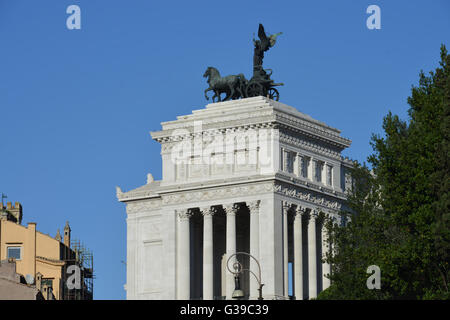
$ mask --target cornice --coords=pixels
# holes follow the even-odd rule
[[[336,133],[331,130],[327,130],[320,126],[294,116],[282,112],[276,113],[276,121],[280,123],[282,128],[284,128],[299,132],[316,139],[322,140],[340,147],[343,148],[349,147],[351,143],[351,140],[340,136],[338,132]]]
[[[275,173],[275,178],[282,181],[282,182],[290,184],[296,186],[300,186],[308,189],[312,191],[323,193],[326,195],[338,198],[344,200],[346,199],[346,194],[342,192],[333,189],[311,181],[295,177],[291,175],[286,174],[282,172]]]
[[[266,194],[272,192],[289,198],[293,200],[300,200],[312,207],[316,206],[332,210],[339,210],[345,200],[344,194],[336,192],[330,189],[325,189],[312,184],[295,184],[291,181],[276,180],[282,177],[256,183],[242,182],[238,184],[223,186],[207,187],[205,186],[198,189],[189,189],[161,192],[158,199],[149,199],[141,198],[140,200],[124,201],[127,202],[127,214],[131,214],[139,212],[152,212],[167,205],[173,205],[196,202],[208,201],[217,202],[216,204],[222,204],[231,198],[235,198],[243,195],[248,196],[253,196]]]
[[[151,132],[152,138],[160,143],[172,142],[181,140],[180,136],[172,136],[174,130],[179,129],[186,129],[193,138],[194,135],[194,122],[201,121],[202,127],[202,131],[209,131],[220,133],[227,129],[234,128],[262,128],[266,127],[275,128],[280,127],[294,131],[335,146],[343,150],[351,145],[351,140],[345,138],[340,136],[340,131],[334,128],[328,126],[301,113],[294,108],[270,100],[270,103],[266,101],[258,100],[262,105],[254,105],[254,109],[248,109],[248,103],[242,103],[242,110],[235,108],[228,112],[226,108],[220,112],[203,109],[198,111],[204,111],[202,115],[197,114],[181,117],[178,120],[162,123],[164,129],[160,131]],[[235,106],[239,106],[236,101]],[[237,110],[241,112],[234,112]]]
[[[322,156],[332,158],[339,161],[341,160],[340,152],[336,151],[329,147],[324,147],[319,144],[311,142],[306,139],[302,139],[299,137],[297,137],[283,133],[280,133],[279,137],[279,141],[283,143],[297,148],[306,150],[315,153],[322,155]]]
[[[235,131],[244,129],[244,130],[252,128],[276,128],[275,121],[273,116],[267,117],[260,117],[244,118],[242,116],[235,116],[235,119],[231,121],[226,119],[226,116],[220,119],[208,120],[202,123],[202,132],[195,133],[194,128],[193,121],[181,124],[176,128],[166,129],[160,131],[150,132],[153,139],[160,143],[172,142],[179,141],[185,138],[188,135],[173,135],[174,130],[179,129],[184,129],[189,132],[188,137],[194,138],[195,136],[220,134],[226,133],[230,129]],[[248,121],[250,119],[253,121]]]
[[[171,204],[185,203],[201,201],[219,201],[218,205],[226,201],[227,198],[235,198],[242,195],[249,196],[267,193],[274,191],[274,184],[273,180],[268,182],[253,184],[247,184],[223,187],[198,190],[187,191],[162,194],[162,204],[168,205]]]
[[[65,265],[65,261],[60,260],[56,259],[51,259],[46,257],[40,256],[36,256],[36,260],[40,262],[47,263],[53,265],[59,266],[63,266]]]
[[[193,191],[198,191],[223,187],[234,187],[238,185],[253,185],[266,182],[279,180],[282,182],[303,187],[312,191],[323,193],[330,196],[342,199],[346,199],[345,193],[333,189],[311,181],[303,179],[282,172],[278,172],[275,174],[250,176],[245,178],[241,177],[235,177],[227,179],[220,179],[182,184],[176,184],[176,183],[152,189],[151,190],[145,189],[145,186],[128,192],[122,192],[119,187],[117,195],[119,201],[126,202],[147,199],[155,201],[160,201],[161,197],[165,194]]]

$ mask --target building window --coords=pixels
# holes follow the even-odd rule
[[[311,159],[309,157],[303,156],[299,156],[299,173],[300,177],[307,178],[309,178],[308,171]]]
[[[315,180],[318,182],[322,182],[322,177],[323,163],[320,161],[316,161],[315,164]]]
[[[287,172],[289,173],[293,173],[294,171],[294,165],[295,153],[291,152],[287,152]]]
[[[281,148],[281,170],[285,172],[287,172],[287,151],[283,148]]]
[[[289,151],[285,149],[282,149],[282,162],[281,160],[282,165],[282,169],[284,172],[293,173],[294,171],[294,161],[296,154],[293,152]]]
[[[42,278],[41,283],[41,285],[48,287],[53,287],[53,279],[51,278]]]
[[[8,247],[7,248],[7,258],[13,258],[17,260],[21,260],[21,257],[22,247],[18,246],[10,246]]]

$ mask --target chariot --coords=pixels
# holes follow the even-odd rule
[[[245,81],[245,87],[242,91],[245,97],[249,97],[262,96],[278,101],[279,99],[279,91],[274,87],[285,85],[282,83],[275,83],[270,77],[273,71],[270,69],[255,68],[253,76],[249,81]]]
[[[274,34],[267,36],[262,25],[260,23],[258,31],[259,40],[253,39],[254,46],[253,67],[253,77],[248,81],[243,74],[231,75],[225,77],[221,77],[219,71],[213,67],[208,67],[203,76],[207,79],[209,86],[204,92],[206,100],[210,100],[207,94],[210,90],[214,92],[212,100],[223,101],[260,96],[264,96],[277,101],[279,100],[279,91],[274,87],[285,85],[282,83],[276,83],[270,78],[272,74],[272,70],[262,68],[263,62],[264,52],[268,50],[275,45],[276,39],[281,33]],[[222,94],[226,94],[224,98],[221,97]]]

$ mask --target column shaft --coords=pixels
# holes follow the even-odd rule
[[[258,199],[257,201],[253,201],[248,205],[250,212],[250,254],[259,261],[260,257],[260,251],[259,228],[259,206],[260,202]],[[258,289],[260,285],[254,275],[250,275],[250,299],[256,299],[259,295]],[[250,270],[257,276],[259,276],[259,269],[257,264],[254,259],[250,258]]]
[[[303,260],[302,253],[303,249],[302,238],[302,220],[304,209],[298,206],[296,209],[296,213],[294,221],[294,280],[295,296],[297,300],[303,300]]]
[[[308,262],[309,284],[309,299],[316,298],[317,296],[317,262],[316,239],[316,216],[315,212],[311,212],[308,225]]]
[[[226,255],[227,261],[230,256],[236,253],[236,213],[237,207],[233,205],[228,205],[223,207],[226,212],[226,249],[227,257]],[[226,299],[231,299],[235,284],[234,282],[234,278],[233,274],[228,271],[228,269],[223,270],[226,274]],[[233,262],[236,261],[236,256],[230,260],[229,265],[232,270]]]
[[[326,254],[330,251],[330,246],[328,242],[328,232],[326,228],[325,222],[326,220],[322,223],[322,254],[324,259],[326,258]],[[330,279],[326,276],[330,274],[331,272],[330,264],[328,262],[324,262],[322,266],[322,271],[323,269],[322,276],[322,286],[323,290],[327,289],[330,285]]]
[[[212,208],[202,208],[201,211],[203,215],[203,224],[204,228],[203,233],[203,300],[213,300],[213,213]]]
[[[289,264],[288,257],[288,211],[290,207],[290,203],[284,202],[283,203],[283,257],[283,273],[284,287],[283,294],[285,298],[288,298],[289,292],[288,293],[289,285],[289,275],[288,262]]]
[[[193,213],[190,211],[179,211],[178,214],[177,256],[177,299],[182,300],[186,300],[190,299],[190,242],[189,219]]]

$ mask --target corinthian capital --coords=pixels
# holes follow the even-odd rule
[[[287,201],[282,201],[283,213],[287,213],[288,210],[292,207],[292,203],[291,203]]]
[[[176,210],[176,213],[181,220],[185,219],[189,219],[193,214],[193,210],[191,209],[183,210]]]
[[[224,210],[227,215],[235,215],[237,212],[239,208],[239,205],[235,203],[236,204],[230,204],[222,205],[222,206]]]
[[[315,219],[319,218],[319,216],[320,210],[316,208],[317,209],[311,209],[310,213],[309,214],[309,218],[312,219],[317,220]]]
[[[307,212],[307,208],[303,206],[297,205],[295,211],[295,215],[301,217],[301,216],[305,216]]]
[[[253,213],[258,213],[259,211],[260,204],[260,200],[256,200],[254,201],[250,201],[247,205],[249,209],[251,215]]]
[[[320,210],[319,216],[321,223],[324,224],[331,220],[331,214],[329,212],[321,211]]]
[[[210,206],[208,207],[204,207],[200,208],[200,211],[201,213],[204,217],[209,216],[213,216],[216,212],[215,208]]]

